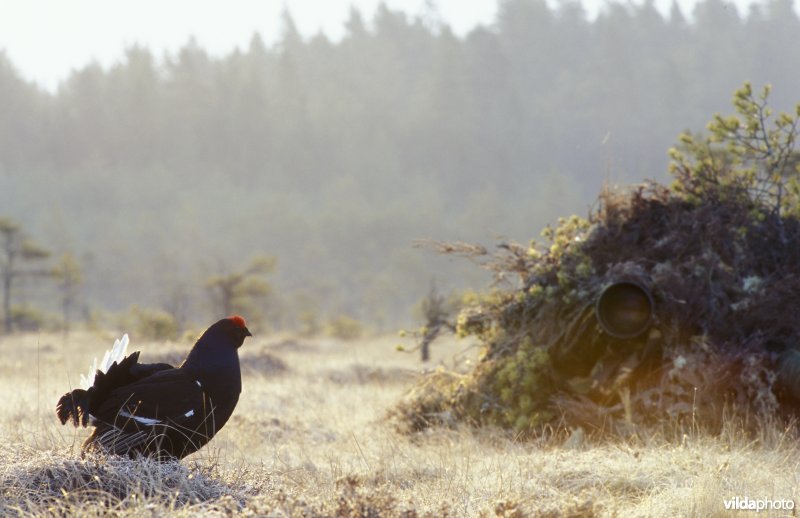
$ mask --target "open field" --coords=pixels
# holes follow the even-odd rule
[[[737,496],[755,499],[799,499],[800,451],[791,435],[774,430],[753,441],[731,432],[723,438],[687,437],[678,445],[650,437],[634,443],[565,439],[567,432],[539,442],[519,442],[498,430],[442,429],[410,437],[397,433],[386,418],[386,411],[400,399],[422,369],[416,355],[395,352],[396,338],[377,338],[351,342],[259,336],[241,348],[244,390],[233,418],[207,447],[179,464],[80,457],[79,446],[87,432],[59,425],[53,411],[57,398],[75,384],[94,356],[99,355],[113,342],[113,335],[73,334],[66,344],[59,335],[19,335],[0,339],[0,389],[4,399],[0,408],[0,515],[26,514],[143,515],[249,514],[256,515],[498,515],[705,516],[726,514],[723,500]],[[142,350],[142,361],[179,361],[191,344],[140,343],[133,336],[130,351]],[[476,352],[461,342],[434,343],[432,366],[463,362]],[[791,514],[790,510],[759,513],[759,517]]]

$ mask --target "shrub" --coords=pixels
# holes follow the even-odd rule
[[[18,331],[40,331],[45,327],[47,319],[44,312],[29,306],[14,305],[11,309],[11,316],[13,328]]]
[[[326,334],[332,337],[344,340],[354,340],[363,336],[365,330],[363,326],[358,320],[346,315],[338,315],[330,320],[327,325]]]
[[[142,339],[159,341],[174,340],[178,338],[178,325],[174,317],[170,314],[161,310],[149,308],[141,308],[137,306],[133,306],[130,311],[133,320],[133,324],[132,328],[138,337]]]
[[[413,429],[436,421],[436,415],[477,424],[495,424],[523,433],[534,433],[555,422],[627,434],[639,426],[655,426],[665,422],[719,429],[725,411],[760,417],[791,414],[800,407],[800,321],[789,303],[800,289],[800,200],[798,196],[799,156],[794,150],[799,118],[782,113],[772,127],[766,101],[768,89],[757,99],[747,84],[733,97],[738,116],[713,118],[707,139],[683,135],[680,150],[672,150],[674,183],[671,189],[655,183],[602,192],[597,209],[586,219],[573,216],[544,231],[545,243],[503,244],[494,255],[475,245],[441,244],[440,250],[469,256],[494,271],[505,286],[462,310],[455,323],[458,335],[478,337],[483,343],[481,359],[473,371],[448,383],[422,382],[398,408],[398,414]],[[607,286],[622,281],[634,283],[651,294],[657,317],[640,335],[621,338],[602,326],[595,316],[595,302]]]

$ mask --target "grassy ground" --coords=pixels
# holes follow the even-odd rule
[[[421,369],[417,356],[394,351],[395,338],[348,342],[267,337],[248,341],[242,350],[244,393],[231,421],[207,447],[179,464],[79,456],[79,445],[88,432],[59,425],[53,412],[57,398],[75,384],[94,356],[99,355],[114,341],[112,335],[75,334],[66,342],[57,335],[23,335],[0,338],[0,431],[4,440],[0,449],[0,514],[59,515],[163,515],[229,514],[276,515],[489,515],[518,516],[535,515],[706,516],[726,514],[724,498],[800,499],[800,448],[780,430],[770,430],[757,441],[732,432],[720,438],[690,436],[676,444],[649,437],[633,443],[587,440],[575,434],[565,441],[566,432],[538,442],[519,442],[498,430],[441,429],[410,437],[397,433],[385,417],[388,409],[401,398]],[[174,360],[189,350],[190,344],[139,343],[133,336],[131,350],[142,350],[142,361]],[[472,352],[463,353],[463,343],[435,343],[433,365],[463,362]],[[791,511],[772,511],[759,516],[783,516]]]

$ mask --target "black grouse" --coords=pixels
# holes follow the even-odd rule
[[[135,352],[120,361],[111,363],[106,372],[98,369],[90,388],[72,390],[60,398],[55,412],[63,425],[70,419],[74,425],[95,426],[83,445],[83,450],[96,449],[103,452],[134,457],[138,455],[180,459],[200,449],[224,426],[236,406],[241,390],[241,378],[238,350],[250,333],[242,316],[232,316],[218,321],[206,330],[178,368],[164,363],[138,364],[139,352]],[[128,344],[125,335],[123,348]]]

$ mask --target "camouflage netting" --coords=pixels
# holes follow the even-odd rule
[[[500,280],[518,279],[513,288],[496,291],[460,311],[456,327],[458,334],[478,337],[484,345],[480,361],[470,373],[437,372],[424,379],[394,411],[406,428],[416,430],[438,423],[494,424],[531,434],[548,425],[580,426],[611,433],[627,433],[642,426],[689,423],[710,430],[719,430],[725,416],[740,415],[755,423],[765,417],[790,417],[800,405],[800,249],[797,154],[793,150],[798,118],[781,115],[773,130],[767,127],[766,91],[756,100],[747,84],[733,99],[740,117],[717,117],[709,126],[712,135],[703,142],[684,134],[681,150],[672,150],[674,185],[669,188],[655,183],[601,194],[598,207],[587,220],[574,216],[543,232],[550,246],[501,245],[498,253],[490,255],[480,247],[461,244],[439,244],[441,251],[469,255],[495,271]],[[653,314],[641,331],[622,338],[597,320],[597,301],[606,288],[625,281],[641,290]]]

